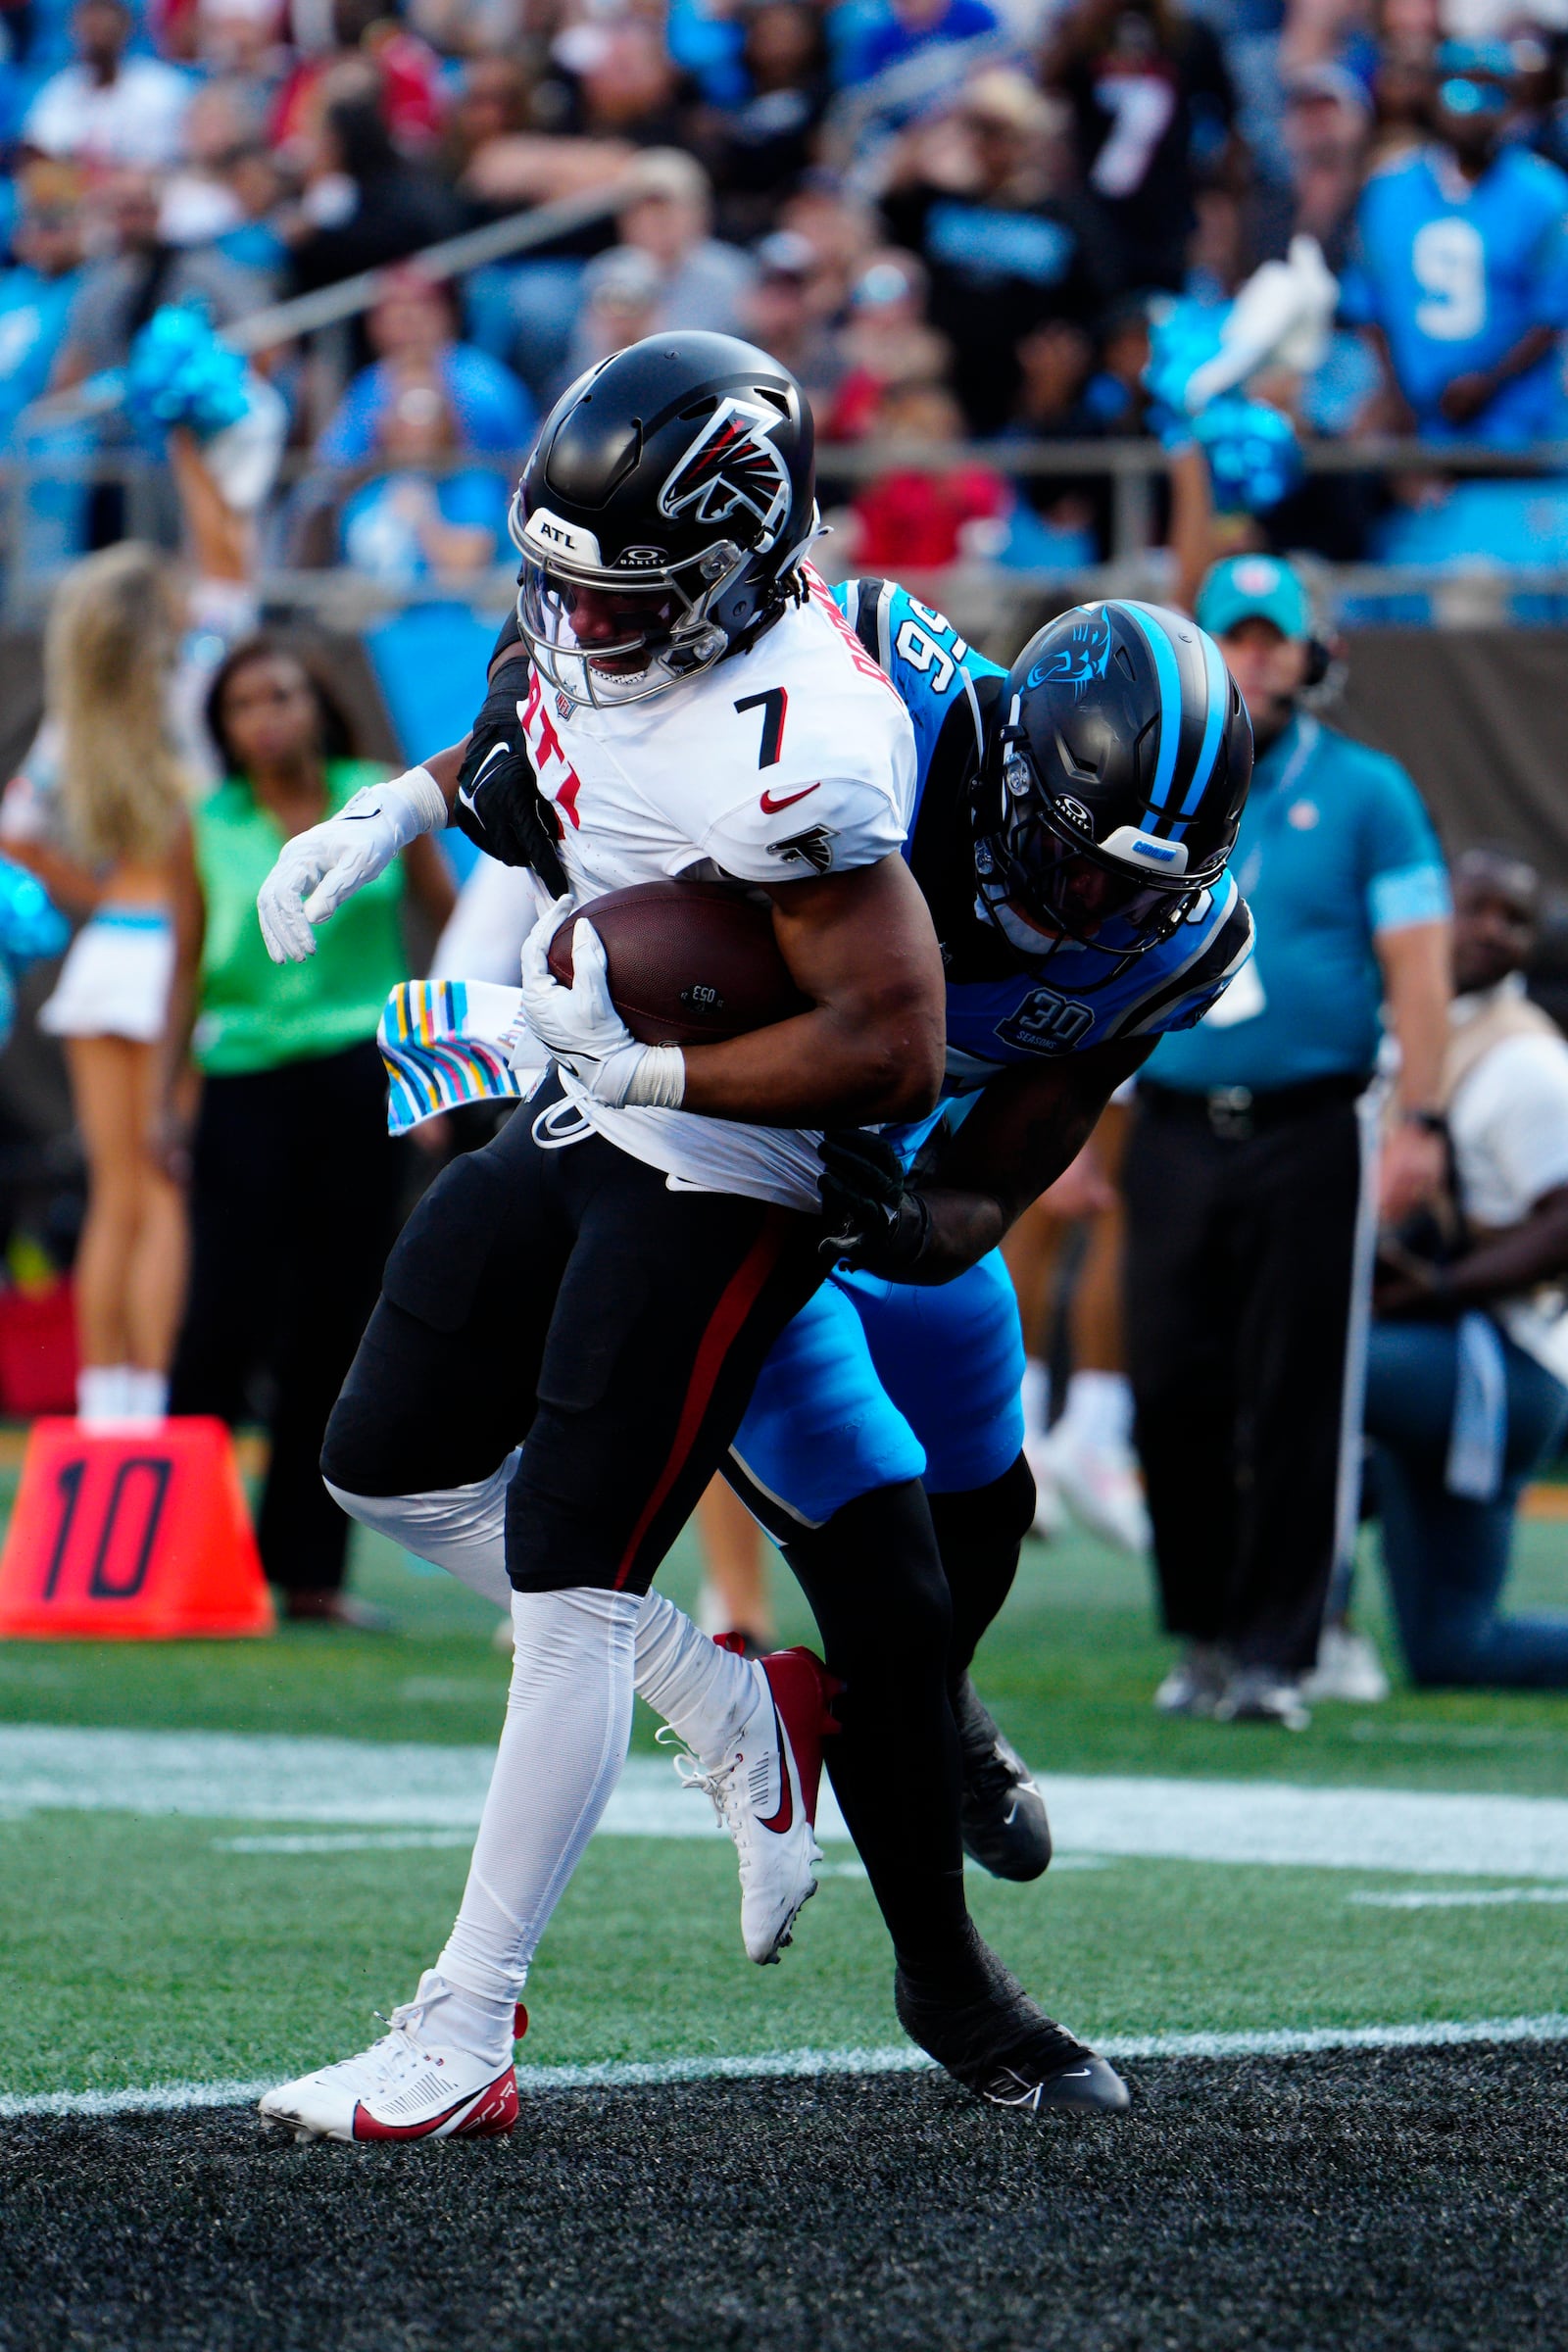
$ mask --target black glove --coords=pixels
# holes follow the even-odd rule
[[[908,1187],[900,1155],[883,1137],[865,1130],[825,1133],[821,1147],[820,1194],[831,1236],[819,1246],[823,1255],[895,1280],[903,1278],[924,1252],[930,1236],[931,1212],[925,1198]]]
[[[500,670],[470,730],[470,742],[461,769],[451,821],[481,849],[504,864],[529,866],[557,899],[570,888],[558,852],[558,820],[540,793],[517,714],[517,703],[528,691],[530,664],[521,654]]]

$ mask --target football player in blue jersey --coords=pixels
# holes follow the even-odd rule
[[[974,1693],[967,1672],[977,1642],[1008,1592],[1034,1504],[1018,1400],[1023,1356],[1015,1301],[996,1247],[1015,1217],[1076,1155],[1108,1098],[1166,1030],[1200,1018],[1250,950],[1250,919],[1226,870],[1251,770],[1251,726],[1216,645],[1185,615],[1120,600],[1072,611],[1039,633],[1007,670],[974,654],[944,617],[891,582],[858,581],[834,592],[860,643],[894,681],[915,723],[919,773],[906,855],[933,914],[947,971],[948,1074],[939,1111],[910,1128],[829,1138],[824,1192],[836,1269],[769,1355],[731,1451],[727,1475],[780,1544],[813,1605],[830,1667],[847,1685],[828,1769],[896,1946],[898,2014],[912,2036],[963,2082],[1005,2105],[1116,2109],[1126,2093],[1110,2069],[1044,2016],[977,1937],[963,1901],[962,1851],[1006,1878],[1038,1877],[1051,1855],[1040,1794]],[[537,862],[541,807],[503,697],[469,739],[457,822],[509,862]],[[637,1639],[638,1690],[699,1752],[721,1750],[724,1704],[709,1645],[669,1603],[650,1593]],[[713,1738],[704,1738],[697,1685],[714,1711]]]
[[[780,1545],[813,1605],[831,1671],[845,1679],[844,1736],[828,1745],[829,1773],[896,1944],[898,2012],[910,2035],[973,2086],[1038,2106],[1071,2097],[1072,2065],[1053,2080],[1038,2015],[979,1944],[963,1905],[960,1845],[996,1875],[1027,1880],[1048,1866],[1051,1839],[1039,1791],[976,1696],[967,1672],[977,1643],[1009,1591],[1034,1506],[1019,1402],[1023,1351],[1015,1299],[997,1247],[1009,1225],[1079,1151],[1112,1091],[1141,1064],[1160,1033],[1199,1020],[1250,952],[1251,921],[1226,867],[1251,772],[1251,726],[1216,645],[1185,615],[1119,600],[1066,613],[1030,641],[1008,671],[973,653],[945,618],[891,582],[858,581],[835,591],[859,638],[895,681],[915,721],[920,786],[906,855],[931,907],[947,969],[947,1081],[939,1112],[913,1129],[829,1138],[823,1199],[843,1240],[834,1275],[775,1345],[731,1450],[728,1476]]]

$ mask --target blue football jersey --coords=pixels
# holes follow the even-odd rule
[[[852,579],[832,591],[858,637],[894,681],[914,724],[918,764],[915,806],[905,853],[932,910],[947,968],[947,1099],[971,1093],[1009,1068],[1193,1024],[1208,1009],[1251,950],[1251,920],[1231,877],[1201,897],[1189,920],[1169,940],[1122,962],[1092,948],[1066,941],[1033,968],[1023,966],[975,908],[966,790],[982,753],[986,710],[1000,695],[1006,671],[969,647],[947,618],[891,581]]]
[[[1551,165],[1516,146],[1502,149],[1476,183],[1466,181],[1445,150],[1430,148],[1396,158],[1370,176],[1357,212],[1357,251],[1342,284],[1342,315],[1351,322],[1382,327],[1397,380],[1427,435],[1518,440],[1554,437],[1563,427],[1559,355],[1549,353],[1531,369],[1506,383],[1470,426],[1454,427],[1440,416],[1438,398],[1455,377],[1494,367],[1533,326],[1568,326],[1568,179]]]

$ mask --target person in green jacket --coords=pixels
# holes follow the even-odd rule
[[[174,887],[176,955],[169,1032],[166,1101],[189,1100],[193,1061],[201,1090],[188,1155],[192,1247],[190,1289],[171,1380],[171,1412],[268,1421],[272,1452],[257,1529],[263,1561],[289,1617],[352,1625],[371,1615],[342,1592],[349,1524],[323,1488],[318,1461],[327,1416],[376,1298],[382,1265],[395,1232],[400,1163],[385,1127],[385,1081],[374,1034],[389,988],[410,974],[401,919],[408,895],[437,931],[455,903],[451,876],[432,841],[421,839],[319,931],[318,954],[301,964],[276,965],[268,957],[255,913],[256,894],[285,840],[329,816],[386,768],[355,757],[351,728],[329,685],[288,645],[262,634],[235,646],[215,675],[206,712],[225,779],[195,811]]]

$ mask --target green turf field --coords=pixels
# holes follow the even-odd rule
[[[0,1938],[9,1996],[0,2010],[0,2092],[13,2100],[98,2088],[255,2081],[344,2054],[369,2037],[370,2012],[403,1997],[442,1940],[463,1882],[469,1812],[399,1806],[432,1773],[477,1774],[499,1720],[508,1669],[489,1644],[493,1614],[439,1573],[415,1570],[390,1546],[365,1537],[356,1560],[359,1588],[396,1611],[398,1632],[378,1639],[295,1629],[267,1643],[0,1646]],[[1182,1781],[1200,1809],[1217,1784],[1255,1779],[1309,1791],[1358,1790],[1343,1819],[1376,1827],[1396,1790],[1437,1801],[1420,1864],[1342,1868],[1274,1861],[1072,1850],[1033,1888],[970,1879],[981,1927],[1048,2006],[1088,2036],[1131,2037],[1515,2018],[1562,2011],[1568,1813],[1505,1800],[1568,1797],[1563,1702],[1543,1698],[1418,1697],[1402,1691],[1381,1709],[1321,1708],[1306,1735],[1159,1722],[1148,1700],[1165,1661],[1140,1569],[1083,1539],[1028,1548],[1017,1592],[982,1661],[981,1687],[1033,1766],[1058,1776],[1136,1776],[1181,1841]],[[759,1972],[740,1952],[730,1849],[716,1835],[599,1838],[560,1909],[530,1983],[528,2059],[541,2066],[897,2045],[886,1952],[872,1901],[848,1845],[829,1846],[830,1869],[780,1967]],[[197,1740],[179,1810],[135,1811],[140,1744],[67,1803],[29,1797],[5,1727],[246,1736],[202,1795],[214,1748]],[[289,1758],[254,1737],[355,1742],[309,1753],[314,1785],[299,1819],[250,1808],[248,1775]],[[1568,1523],[1527,1527],[1516,1596],[1568,1607]],[[696,1564],[684,1544],[663,1579],[675,1598],[690,1598]],[[651,1719],[639,1711],[633,1778],[655,1771]],[[781,1570],[785,1638],[809,1628]],[[1136,1845],[1144,1794],[1134,1786],[1116,1799]],[[99,1746],[66,1739],[73,1770],[92,1772]],[[1437,1868],[1431,1846],[1452,1814],[1452,1861]],[[375,1807],[356,1829],[349,1786],[372,1790]],[[1520,1841],[1541,1820],[1551,1834],[1525,1866]],[[1440,1809],[1465,1793],[1488,1798],[1494,1810]],[[1378,1621],[1375,1575],[1364,1578],[1368,1621]],[[185,1754],[163,1742],[161,1770]]]

